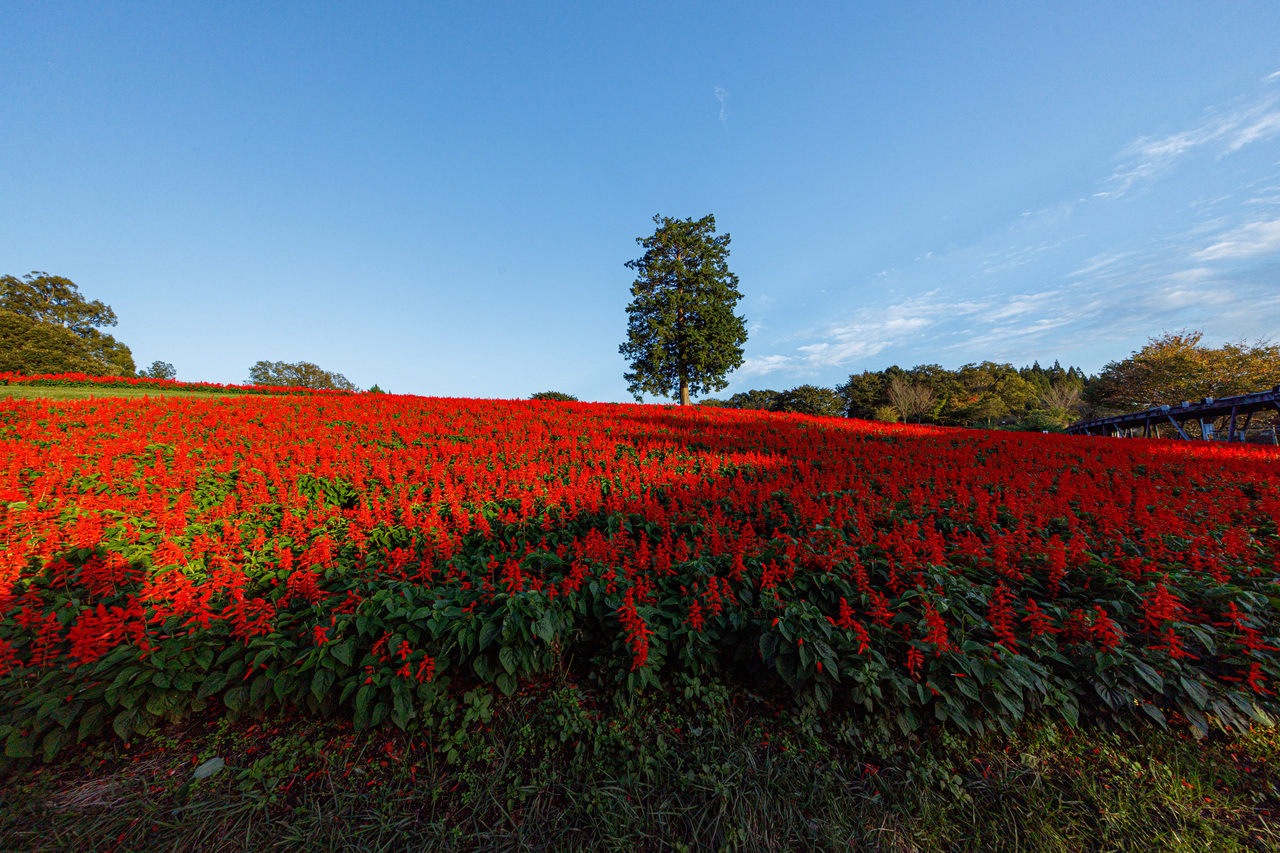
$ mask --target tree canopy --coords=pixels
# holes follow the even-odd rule
[[[1266,390],[1280,383],[1280,346],[1266,341],[1228,343],[1215,349],[1202,344],[1202,332],[1164,332],[1123,360],[1110,362],[1087,390],[1086,399],[1100,410],[1122,412],[1136,411],[1155,406],[1211,397],[1218,398]]]
[[[138,376],[142,378],[161,379],[171,380],[176,379],[176,368],[170,363],[157,360],[152,363],[149,367],[139,372]]]
[[[33,272],[20,278],[10,275],[0,276],[0,372],[15,372],[29,375],[51,373],[83,373],[102,376],[133,376],[135,367],[129,348],[99,328],[116,325],[117,319],[111,308],[100,301],[87,301],[74,283],[65,278],[42,272]]]
[[[312,363],[304,361],[293,363],[263,361],[256,362],[250,369],[249,384],[288,387],[302,387],[320,390],[357,390],[355,385],[340,373],[327,371]]]
[[[628,307],[628,338],[619,351],[630,360],[631,371],[623,375],[637,401],[646,393],[669,397],[678,394],[681,405],[689,404],[689,396],[727,388],[726,374],[743,364],[743,346],[747,337],[745,318],[733,314],[741,295],[737,277],[727,269],[729,234],[716,236],[714,216],[682,220],[655,215],[655,234],[636,240],[646,251],[642,257],[625,264],[639,275],[631,287],[632,301]]]
[[[776,397],[771,407],[773,411],[798,413],[818,416],[835,417],[843,417],[845,406],[840,395],[834,389],[806,384],[784,391]]]

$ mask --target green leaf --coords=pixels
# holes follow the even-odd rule
[[[6,740],[4,756],[11,758],[31,758],[34,753],[34,743],[35,737],[34,733],[23,733],[18,730],[13,730]]]
[[[214,672],[206,677],[201,687],[197,693],[197,698],[207,698],[221,691],[227,682],[227,673],[223,672]]]
[[[551,611],[547,609],[538,621],[533,624],[532,629],[534,634],[545,642],[551,644],[555,638],[555,626]]]
[[[1207,706],[1209,699],[1209,694],[1205,687],[1198,681],[1184,676],[1180,678],[1180,682],[1186,693],[1195,704],[1196,708],[1203,711]]]
[[[1167,721],[1165,716],[1159,708],[1148,702],[1143,702],[1141,705],[1143,711],[1154,720],[1163,728],[1167,727]]]
[[[327,669],[319,669],[312,678],[311,687],[311,693],[318,702],[323,702],[325,696],[328,692],[335,678],[334,671]]]
[[[252,682],[249,693],[249,703],[256,706],[260,705],[260,700],[265,696],[272,685],[272,677],[267,673],[260,673]]]
[[[113,721],[113,728],[117,735],[127,743],[136,727],[140,712],[136,709],[127,709],[116,715]]]
[[[84,700],[78,700],[74,702],[64,702],[55,710],[51,714],[52,719],[58,723],[62,728],[66,729],[70,728],[75,718],[84,707],[85,703]]]
[[[43,759],[46,763],[52,762],[58,753],[65,744],[68,739],[69,732],[65,729],[59,728],[55,728],[46,735],[42,743]]]
[[[77,742],[82,742],[91,735],[96,734],[100,731],[105,708],[102,704],[91,704],[80,720],[77,737]]]
[[[1134,668],[1138,675],[1157,692],[1162,692],[1164,688],[1164,680],[1158,672],[1148,664],[1136,659],[1133,663]]]
[[[241,685],[226,692],[223,697],[223,701],[227,708],[234,712],[240,712],[246,707],[249,697],[249,690],[247,686]]]
[[[337,660],[343,664],[349,666],[353,663],[354,654],[355,638],[349,638],[342,642],[331,646],[329,650],[331,655]]]
[[[513,694],[517,688],[518,684],[517,679],[507,672],[500,672],[495,680],[497,686],[505,695],[509,696]]]
[[[478,651],[482,651],[488,647],[497,636],[500,630],[500,626],[497,620],[489,620],[484,622],[480,630]]]
[[[193,779],[200,780],[216,774],[225,768],[225,760],[220,757],[214,757],[200,764],[193,772]]]
[[[519,655],[512,646],[502,646],[499,651],[498,658],[500,663],[507,673],[511,674],[515,674],[519,665]]]

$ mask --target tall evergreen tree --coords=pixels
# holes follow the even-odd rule
[[[630,360],[631,371],[623,375],[637,401],[646,393],[670,397],[677,393],[681,404],[688,405],[690,395],[727,388],[726,374],[743,364],[743,346],[747,337],[745,318],[734,314],[735,305],[741,298],[737,277],[727,269],[729,234],[716,236],[714,216],[682,220],[655,215],[656,231],[651,237],[636,239],[645,250],[644,256],[625,265],[639,274],[631,289],[633,299],[628,308],[628,338],[619,351]]]

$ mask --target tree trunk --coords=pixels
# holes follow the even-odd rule
[[[689,390],[688,380],[682,375],[680,385],[680,405],[685,406],[690,405]]]

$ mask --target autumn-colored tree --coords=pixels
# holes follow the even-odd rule
[[[1087,391],[1087,400],[1100,410],[1126,412],[1209,397],[1218,398],[1265,390],[1280,383],[1280,346],[1266,341],[1229,343],[1215,349],[1202,344],[1203,332],[1163,332],[1124,360],[1109,362]]]

